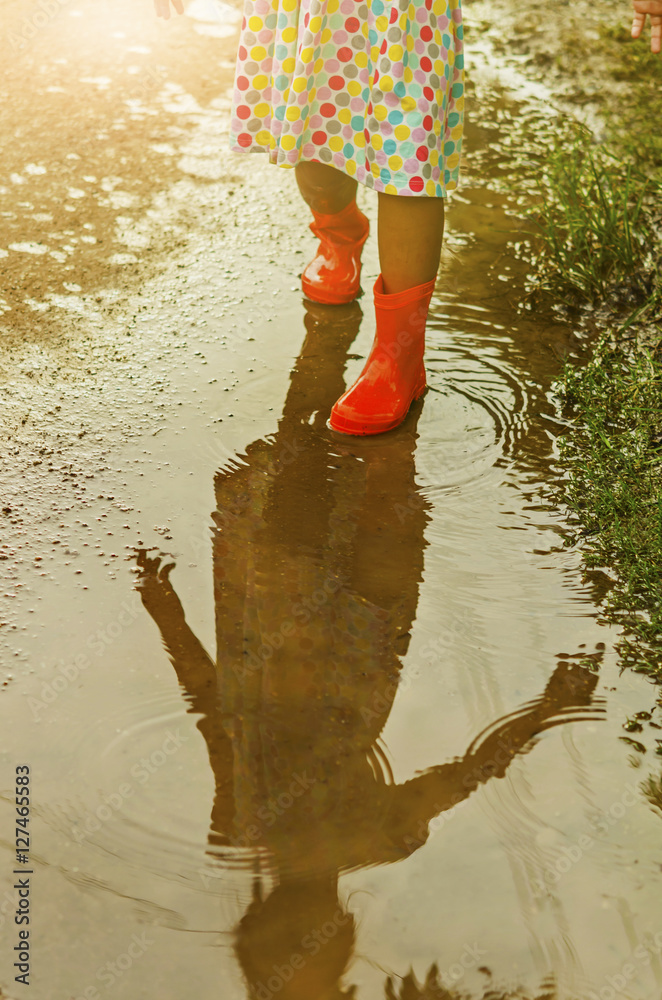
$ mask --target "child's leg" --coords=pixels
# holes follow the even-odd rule
[[[424,284],[435,279],[439,264],[444,225],[444,202],[442,198],[394,195],[379,193],[378,238],[380,264],[385,293],[392,294]]]
[[[335,430],[351,434],[374,434],[393,429],[404,419],[412,402],[423,393],[426,383],[424,363],[425,323],[439,264],[444,222],[444,202],[439,198],[388,195],[379,193],[379,247],[381,274],[375,285],[376,334],[371,351],[359,379],[332,407],[330,426]]]
[[[342,171],[318,162],[304,162],[296,166],[296,176],[300,192],[312,211],[314,220],[309,228],[321,240],[316,255],[303,272],[302,287],[306,298],[326,304],[340,304],[352,301],[360,292],[361,251],[369,232],[368,220],[355,205],[357,182]]]
[[[355,200],[357,186],[357,182],[342,171],[318,162],[302,162],[296,166],[295,173],[300,192],[303,198],[312,210],[320,215],[335,214],[340,212]]]

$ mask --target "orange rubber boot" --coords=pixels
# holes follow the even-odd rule
[[[346,434],[359,435],[377,434],[393,429],[403,421],[413,401],[422,395],[426,387],[426,376],[423,360],[425,341],[425,327],[430,300],[435,286],[434,280],[394,294],[384,294],[381,274],[374,285],[376,332],[371,351],[361,374],[353,386],[344,393],[332,408],[329,425],[332,429]]]
[[[306,268],[302,277],[303,294],[309,299],[324,304],[345,304],[356,298],[360,290],[361,252],[369,232],[369,220],[361,213],[353,200],[340,213],[323,215],[313,211],[314,220],[309,229],[321,240],[316,256]]]

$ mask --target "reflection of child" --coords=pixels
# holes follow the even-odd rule
[[[599,674],[582,664],[599,665],[604,653],[562,655],[541,697],[488,725],[461,755],[398,783],[379,741],[401,685],[402,657],[407,653],[423,577],[428,505],[415,482],[416,408],[409,427],[400,434],[375,440],[369,448],[341,447],[324,430],[324,415],[342,383],[342,372],[362,314],[357,304],[329,310],[307,302],[305,320],[307,335],[294,369],[276,434],[255,441],[215,474],[212,544],[217,655],[210,657],[190,627],[169,575],[174,565],[141,551],[138,556],[141,600],[158,627],[188,705],[207,744],[215,785],[209,845],[221,866],[251,865],[256,874],[256,893],[235,934],[236,952],[250,986],[250,1000],[350,1000],[338,985],[354,947],[355,921],[338,900],[339,873],[406,859],[427,841],[432,820],[458,806],[482,785],[504,776],[516,755],[527,752],[535,735],[561,723],[599,717],[594,695]],[[265,899],[262,882],[276,883]]]
[[[374,346],[359,381],[333,406],[330,423],[335,430],[370,435],[397,426],[426,385],[423,361],[425,321],[439,263],[446,193],[457,185],[463,125],[463,73],[461,0],[246,0],[237,60],[231,131],[234,150],[266,152],[272,162],[295,169],[298,185],[315,218],[310,227],[320,240],[318,252],[303,274],[303,288],[307,298],[330,305],[351,302],[360,292],[360,254],[368,233],[368,221],[355,204],[358,182],[378,192],[380,276],[375,286],[377,330]],[[158,14],[169,15],[169,0],[155,0]],[[171,0],[178,11],[182,0]]]
[[[632,36],[636,38],[640,37],[648,17],[650,16],[651,26],[651,51],[660,54],[662,47],[662,0],[633,0],[634,14],[632,28]]]

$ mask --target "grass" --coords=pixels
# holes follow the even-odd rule
[[[568,363],[555,389],[573,428],[560,439],[560,453],[568,473],[562,488],[562,500],[572,512],[576,530],[574,542],[581,542],[584,560],[589,570],[606,569],[609,582],[604,608],[606,617],[623,625],[625,638],[621,645],[622,662],[662,680],[662,360],[659,349],[631,353],[612,344],[606,335],[595,344],[591,360],[581,369]]]
[[[612,79],[618,83],[628,83],[627,95],[605,105],[605,118],[610,134],[617,145],[625,154],[634,158],[646,169],[658,170],[662,161],[662,131],[657,127],[662,111],[662,58],[651,53],[647,43],[632,43],[628,28],[622,23],[612,25],[604,23],[600,30],[600,57],[610,66]]]
[[[657,778],[650,775],[642,785],[642,789],[654,810],[662,815],[662,777]]]
[[[566,302],[569,298],[594,302],[605,298],[615,284],[637,275],[644,265],[650,243],[650,231],[644,208],[645,198],[651,186],[658,187],[657,183],[646,177],[629,162],[624,162],[606,149],[590,146],[590,138],[585,130],[578,130],[574,144],[558,145],[550,151],[539,185],[541,208],[538,225],[545,249],[541,259],[538,277],[539,287]]]
[[[622,663],[662,681],[662,211],[662,106],[662,58],[652,56],[645,45],[632,45],[627,29],[605,26],[592,57],[609,67],[618,93],[604,104],[607,141],[599,145],[586,127],[562,123],[535,178],[537,224],[543,248],[534,261],[536,290],[574,307],[592,306],[592,323],[600,328],[587,362],[567,362],[554,390],[571,428],[558,440],[565,474],[555,497],[569,509],[573,534],[568,543],[581,545],[586,568],[594,580],[599,581],[605,619],[623,626],[619,650]]]
[[[560,116],[555,122],[556,137],[549,140],[543,158],[537,150],[535,175],[539,208],[537,225],[544,244],[537,268],[537,287],[569,304],[606,302],[616,288],[626,283],[632,288],[631,307],[636,310],[651,295],[662,246],[662,141],[662,58],[651,53],[647,41],[634,42],[619,8],[617,24],[601,23],[598,40],[577,39],[585,69],[593,64],[610,69],[611,85],[599,77],[606,142],[597,143],[589,128]],[[572,76],[573,48],[560,54],[561,66]]]

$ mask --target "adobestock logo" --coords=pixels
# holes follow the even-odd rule
[[[155,773],[167,763],[168,759],[175,755],[183,744],[188,742],[189,737],[181,734],[179,728],[174,732],[169,729],[161,746],[145,757],[134,763],[130,769],[130,775],[135,780],[122,782],[116,790],[104,796],[104,800],[95,810],[93,814],[87,816],[83,825],[72,828],[71,833],[74,841],[80,844],[87,838],[101,830],[104,825],[123,809],[126,800],[132,797],[139,786],[145,785]]]
[[[39,722],[50,707],[92,664],[93,660],[87,653],[79,652],[70,662],[60,660],[50,681],[42,681],[38,697],[27,696],[27,701],[34,721]],[[123,601],[118,612],[103,627],[88,635],[85,646],[100,659],[114,643],[135,621],[142,611],[142,602],[138,593]]]
[[[61,10],[69,4],[70,0],[38,0],[37,9],[25,17],[17,31],[10,31],[8,35],[9,44],[15,53],[25,50],[30,42],[35,38],[39,31],[48,25],[60,14]]]

